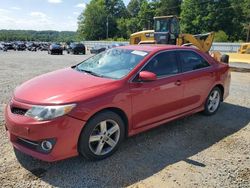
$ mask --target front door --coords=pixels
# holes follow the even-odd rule
[[[181,100],[183,97],[183,88],[181,75],[178,75],[179,71],[180,71],[175,52],[171,51],[165,51],[167,52],[162,52],[152,58],[141,71],[147,71],[155,73],[157,76],[157,80],[149,82],[140,82],[137,77],[133,81],[130,85],[130,91],[132,95],[132,101],[133,123],[133,128],[137,128],[161,121],[176,115],[182,112],[182,104]]]

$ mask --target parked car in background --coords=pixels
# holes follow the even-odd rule
[[[51,44],[48,49],[48,54],[54,55],[53,54],[63,55],[63,49],[59,44],[53,43],[55,44]]]
[[[84,44],[80,43],[71,43],[67,48],[67,50],[66,48],[68,54],[86,54],[86,49]]]
[[[0,50],[3,50],[4,47],[2,43],[0,43]]]
[[[5,110],[6,127],[10,140],[15,148],[27,154],[45,161],[55,161],[75,156],[79,154],[91,160],[98,160],[103,159],[113,154],[126,136],[131,136],[182,117],[202,111],[206,115],[213,115],[218,111],[220,104],[229,94],[230,77],[229,64],[217,61],[207,54],[193,48],[167,45],[152,46],[148,45],[134,45],[109,49],[88,59],[77,65],[40,76],[26,82],[17,88]]]
[[[14,50],[15,48],[14,47],[14,43],[8,42],[4,43],[3,42],[4,50],[5,51],[10,50]]]
[[[106,50],[106,46],[104,45],[95,45],[90,49],[90,53],[93,54],[97,54],[101,52]]]
[[[108,44],[108,49],[121,46],[125,46],[125,44],[121,43],[113,43],[109,45]]]
[[[116,47],[117,47],[121,46],[117,43],[113,43],[107,46],[108,49]]]
[[[43,51],[48,51],[50,46],[51,45],[45,44],[43,44],[39,46],[38,50]]]
[[[37,51],[38,45],[32,42],[28,42],[27,44],[26,42],[26,47],[28,51]]]
[[[26,50],[26,46],[24,42],[16,42],[16,44],[14,46],[14,50],[17,51],[25,51]]]

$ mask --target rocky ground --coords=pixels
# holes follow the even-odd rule
[[[209,117],[198,114],[175,121],[128,139],[122,144],[120,149],[111,157],[102,161],[96,162],[90,162],[80,157],[77,157],[54,163],[48,163],[37,160],[23,154],[17,151],[14,151],[5,133],[2,108],[8,101],[15,87],[24,81],[34,77],[34,76],[78,63],[89,56],[73,55],[65,55],[61,56],[53,55],[49,55],[44,52],[0,52],[0,103],[1,107],[0,114],[0,177],[1,187],[124,187],[128,186],[133,187],[235,187],[249,187],[250,183],[250,72],[232,72],[232,82],[229,96],[216,115]]]

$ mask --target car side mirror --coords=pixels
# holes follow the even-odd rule
[[[139,74],[139,80],[142,81],[146,82],[150,81],[154,81],[158,79],[157,78],[156,74],[148,71],[141,71]]]

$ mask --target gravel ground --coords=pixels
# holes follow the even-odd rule
[[[250,72],[233,72],[230,94],[226,101],[222,104],[220,109],[216,115],[209,117],[198,114],[175,121],[168,124],[128,139],[122,144],[120,149],[111,157],[102,161],[96,162],[90,162],[80,157],[77,157],[54,163],[48,163],[40,161],[14,150],[9,142],[4,129],[3,112],[1,107],[0,116],[0,177],[1,187],[123,187],[129,186],[134,187],[171,187],[249,187],[250,183],[250,96]],[[24,81],[41,74],[75,64],[89,56],[77,56],[73,55],[53,56],[46,54],[46,52],[10,52],[4,53],[0,51],[0,102],[1,106],[7,103],[15,87]]]

